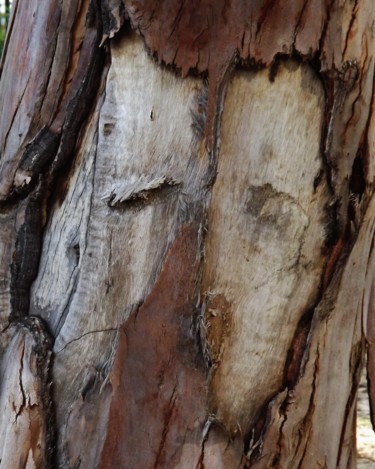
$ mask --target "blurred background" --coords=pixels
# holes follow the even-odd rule
[[[6,31],[9,19],[9,14],[11,6],[11,0],[0,0],[0,55],[1,55],[3,47]]]

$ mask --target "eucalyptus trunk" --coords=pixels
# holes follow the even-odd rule
[[[9,468],[254,468],[356,468],[355,428],[357,388],[367,348],[370,391],[375,421],[375,222],[374,33],[375,11],[373,0],[252,0],[159,1],[155,0],[14,0],[1,67],[0,162],[0,377],[0,467]]]

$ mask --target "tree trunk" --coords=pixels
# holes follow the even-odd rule
[[[367,344],[370,391],[375,422],[375,256],[374,252],[375,202],[373,191],[375,167],[374,102],[375,13],[372,0],[209,1],[189,2],[142,0],[21,1],[15,0],[1,66],[0,167],[0,274],[1,368],[0,467],[133,468],[356,468],[355,435],[356,395]]]

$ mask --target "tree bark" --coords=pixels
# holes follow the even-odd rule
[[[4,443],[0,453],[1,467],[134,468],[356,468],[355,435],[356,394],[366,351],[373,424],[375,420],[374,175],[374,29],[375,13],[372,0],[214,1],[187,2],[146,0],[48,0],[42,7],[38,0],[15,0],[1,66],[0,97],[4,112],[0,114],[0,315],[1,329],[0,436]]]

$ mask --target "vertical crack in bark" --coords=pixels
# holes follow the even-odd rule
[[[341,69],[335,68],[319,72],[325,93],[325,118],[322,129],[321,144],[322,159],[326,173],[327,181],[332,197],[332,203],[336,203],[339,197],[336,179],[337,171],[337,163],[332,154],[332,150],[334,135],[334,128],[337,118],[340,117],[346,98],[356,85],[360,74],[356,61],[348,61],[343,63]],[[344,135],[347,130],[349,124],[347,121],[344,132]],[[352,117],[354,114],[354,107],[352,107]],[[359,97],[353,103],[354,106]]]
[[[352,351],[350,367],[351,376],[353,377],[351,389],[346,404],[344,418],[342,424],[342,429],[338,451],[337,460],[337,467],[340,467],[342,454],[345,446],[344,444],[349,416],[353,406],[356,402],[356,399],[361,376],[361,374],[363,363],[363,341],[361,340],[354,348]]]
[[[82,84],[72,100],[70,105],[67,110],[59,149],[52,164],[51,171],[52,176],[56,174],[70,157],[74,150],[78,136],[83,127],[91,109],[83,104],[87,102],[92,102],[93,97],[96,95],[100,85],[102,74],[105,64],[104,59],[104,55],[101,50],[97,49],[99,45],[98,39],[95,41],[92,59],[83,79]]]
[[[288,417],[288,408],[289,400],[290,396],[288,391],[284,400],[280,405],[279,412],[283,419],[280,425],[278,433],[278,439],[276,443],[276,447],[278,450],[278,452],[273,459],[272,463],[272,467],[279,468],[280,466],[280,460],[283,453],[283,441],[284,437],[283,433],[283,429]]]
[[[7,141],[9,136],[9,134],[12,128],[20,106],[22,102],[30,80],[30,74],[25,85],[25,86],[18,100],[14,111],[8,128],[5,134],[4,139],[2,146],[2,154],[7,145]]]
[[[109,252],[107,264],[107,279],[105,283],[106,285],[105,295],[108,295],[108,293],[110,289],[113,285],[113,283],[111,275],[112,257],[113,243],[113,230],[111,227],[109,234]]]
[[[322,30],[317,51],[316,52],[316,57],[319,61],[320,62],[323,60],[322,53],[327,33],[331,18],[331,12],[334,6],[336,0],[330,0],[328,5],[326,9],[326,16]]]
[[[297,20],[293,35],[292,49],[295,51],[295,45],[297,38],[298,35],[300,31],[303,18],[308,5],[310,2],[310,0],[305,0],[300,12],[299,16]]]
[[[209,165],[207,173],[205,177],[205,185],[208,187],[214,184],[216,177],[219,151],[220,147],[220,133],[221,119],[224,106],[224,101],[228,82],[234,69],[236,59],[234,55],[229,63],[224,68],[212,71],[209,77],[208,82],[207,109],[205,127],[206,149],[209,156]]]
[[[369,398],[370,412],[370,418],[373,430],[375,431],[375,376],[374,372],[375,352],[375,344],[373,339],[374,333],[372,323],[375,318],[375,298],[372,292],[370,294],[370,300],[367,314],[363,314],[363,319],[362,330],[368,331],[365,337],[367,348],[367,389]],[[369,274],[371,270],[371,264],[374,258],[375,244],[375,233],[373,233],[372,237],[370,250],[366,268],[366,278]],[[370,304],[372,300],[373,305]]]
[[[334,87],[333,82],[327,75],[323,73],[319,75],[321,79],[325,96],[325,108],[323,116],[324,120],[322,126],[320,148],[323,169],[326,179],[328,187],[332,196],[335,194],[333,181],[331,164],[329,159],[328,150],[329,145],[328,143],[331,138],[334,103]]]
[[[177,389],[178,383],[175,383],[174,387],[171,394],[166,410],[164,414],[164,426],[162,432],[161,438],[156,456],[154,465],[154,469],[158,469],[160,467],[165,467],[165,462],[163,458],[163,453],[165,444],[169,430],[169,425],[173,416],[174,409],[177,396]]]
[[[176,29],[181,19],[182,14],[184,5],[185,4],[185,0],[180,0],[180,5],[175,16],[174,21],[173,19],[171,30],[168,36],[168,39],[169,41],[176,30]],[[151,19],[153,16],[153,12],[151,15]]]
[[[70,307],[75,294],[78,282],[78,279],[79,271],[76,266],[72,271],[70,276],[69,283],[70,285],[71,278],[72,280],[74,276],[73,284],[67,297],[65,303],[65,305],[61,313],[54,331],[54,335],[56,338],[59,334],[64,324]]]
[[[357,14],[358,10],[358,0],[354,0],[354,4],[353,6],[351,19],[347,30],[344,47],[342,56],[344,61],[349,42],[349,37],[352,30],[352,28],[356,19]]]
[[[260,33],[268,15],[271,14],[272,9],[274,8],[278,1],[279,0],[266,0],[262,8],[261,7],[261,12],[258,19],[257,24],[255,35],[256,41],[258,38],[258,36],[261,36],[259,33]],[[259,38],[259,42],[260,42],[260,37]]]
[[[306,354],[308,346],[308,341],[315,310],[321,300],[320,294],[319,297],[315,304],[315,306],[306,311],[302,316],[298,324],[290,347],[287,353],[287,357],[284,370],[283,387],[287,387],[289,390],[293,390],[298,382],[303,373],[303,359]]]
[[[56,29],[57,33],[54,37],[54,40],[53,49],[51,52],[51,56],[55,58],[61,26],[62,19],[63,13],[62,8],[60,8],[59,13],[58,23]],[[52,71],[54,63],[54,59],[52,61],[49,68],[47,80],[43,90],[43,97],[41,101],[40,109],[44,108],[43,107],[44,102],[47,96],[47,92],[49,88],[50,81],[52,76]]]
[[[19,407],[16,411],[15,420],[17,421],[18,418],[21,414],[26,404],[26,398],[22,382],[23,365],[24,353],[25,345],[23,342],[22,349],[22,350],[19,363],[19,387],[22,398],[22,401]]]
[[[339,235],[339,237],[336,242],[332,247],[328,256],[326,264],[324,270],[322,285],[322,290],[325,291],[328,287],[332,279],[336,269],[338,262],[342,255],[345,247],[348,240],[348,229],[345,229],[345,231]]]
[[[208,417],[203,428],[201,446],[200,456],[197,463],[196,468],[197,469],[205,469],[204,461],[205,453],[205,445],[208,440],[210,431],[211,429],[212,422],[210,418],[211,417]]]
[[[348,67],[352,67],[356,69],[356,74],[355,79],[348,89],[347,94],[349,93],[354,86],[357,79],[359,83],[358,89],[358,93],[354,100],[353,99],[351,110],[351,114],[349,118],[346,123],[344,130],[344,135],[345,135],[350,125],[355,114],[355,109],[356,105],[359,101],[362,95],[363,81],[365,77],[363,70],[365,70],[368,63],[369,56],[367,43],[365,43],[364,50],[365,56],[363,62],[363,68],[360,73],[357,64],[353,62],[346,62],[343,64],[348,64]]]
[[[306,414],[300,426],[305,429],[305,428],[309,428],[304,435],[305,439],[305,445],[301,459],[296,469],[303,469],[303,465],[307,451],[308,446],[309,442],[309,438],[311,431],[311,418],[314,411],[315,405],[316,382],[319,372],[319,364],[320,358],[319,345],[318,341],[316,348],[316,356],[314,364],[314,368],[312,384],[312,391],[310,397],[308,409]],[[301,434],[300,439],[297,447],[298,451],[302,438]],[[310,419],[310,426],[308,425]]]
[[[54,120],[58,119],[60,112],[65,109],[64,102],[67,100],[69,93],[74,86],[73,81],[79,69],[82,50],[84,46],[85,36],[88,32],[88,24],[90,20],[90,11],[93,7],[92,0],[81,0],[80,5],[71,28],[69,46],[70,52],[69,57],[69,61],[65,70],[64,71],[64,79],[62,83],[62,91],[58,103],[56,107],[57,111],[57,115],[54,116]],[[82,32],[86,21],[86,28],[85,35],[82,35]],[[52,126],[56,125],[54,122]]]

